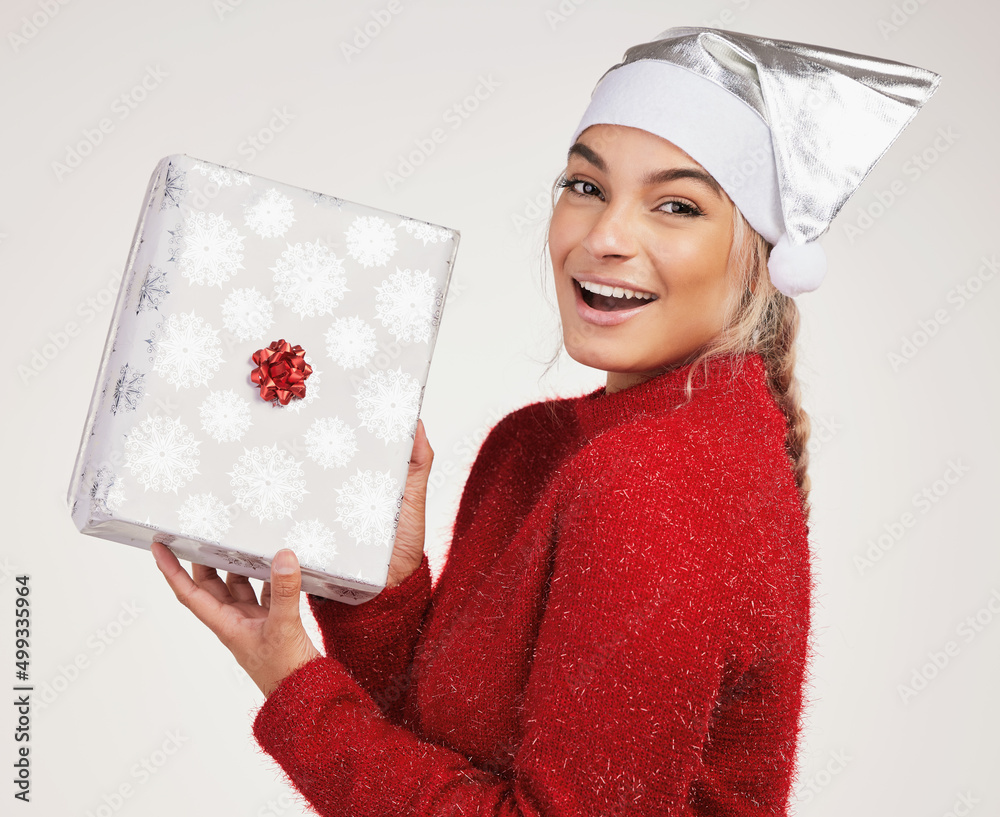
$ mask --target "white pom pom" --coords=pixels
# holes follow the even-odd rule
[[[793,297],[805,292],[815,290],[820,284],[825,276],[827,265],[825,253],[820,245],[815,241],[800,245],[791,244],[786,232],[779,239],[771,251],[768,262],[768,268],[771,281],[778,290],[789,297]]]

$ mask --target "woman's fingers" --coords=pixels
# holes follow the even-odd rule
[[[294,553],[286,548],[278,552],[272,562],[270,579],[261,592],[261,606],[251,602],[253,589],[245,577],[230,574],[224,584],[213,569],[196,566],[194,571],[201,581],[197,583],[182,567],[174,554],[164,545],[156,543],[151,548],[157,564],[177,598],[226,645],[265,695],[270,695],[285,677],[320,654],[307,635],[300,619],[301,572]],[[225,594],[225,604],[209,590]],[[269,608],[265,619],[261,607]]]
[[[229,589],[215,568],[199,564],[193,562],[191,575],[195,583],[208,592],[221,603],[228,603],[233,600]]]
[[[150,548],[158,567],[165,577],[167,582],[180,602],[205,624],[215,631],[220,612],[224,607],[221,602],[206,590],[198,586],[180,564],[173,552],[160,543],[154,542]]]
[[[228,591],[235,600],[241,602],[257,603],[257,598],[256,593],[253,587],[250,583],[249,578],[240,574],[229,572],[225,582]]]

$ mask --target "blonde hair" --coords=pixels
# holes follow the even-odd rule
[[[809,454],[807,446],[811,423],[801,404],[800,386],[794,371],[797,353],[796,343],[801,315],[794,300],[778,291],[771,282],[767,266],[771,245],[749,225],[742,213],[733,206],[733,237],[728,263],[729,274],[732,278],[732,292],[721,332],[689,358],[688,393],[690,397],[693,375],[700,365],[703,369],[709,358],[724,354],[744,355],[758,353],[764,362],[769,390],[785,416],[787,427],[785,447],[791,461],[804,512],[808,518],[810,482],[808,471]]]
[[[767,264],[771,246],[747,221],[734,204],[732,241],[728,262],[728,271],[732,284],[722,329],[718,335],[686,359],[666,368],[677,368],[690,365],[687,383],[688,398],[693,394],[693,378],[699,367],[706,375],[708,359],[720,355],[744,356],[754,353],[759,354],[765,366],[768,388],[785,417],[787,425],[785,447],[791,462],[804,513],[808,519],[810,482],[808,474],[810,418],[801,405],[800,385],[794,373],[797,351],[796,346],[800,317],[795,301],[777,290],[770,280]],[[548,261],[548,225],[542,250],[544,270]],[[561,173],[551,189],[551,203],[554,211],[558,181],[563,178]],[[548,364],[554,365],[562,349],[562,342]]]

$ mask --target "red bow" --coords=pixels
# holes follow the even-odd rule
[[[283,339],[272,342],[267,348],[256,351],[252,356],[252,360],[257,366],[250,375],[254,384],[259,384],[261,398],[268,401],[278,400],[283,406],[288,404],[293,396],[302,399],[305,395],[305,381],[312,372],[312,368],[304,359],[304,353],[301,346],[292,346]]]

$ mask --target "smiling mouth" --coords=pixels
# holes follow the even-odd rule
[[[574,279],[574,285],[579,288],[584,303],[589,307],[596,310],[606,312],[635,309],[649,304],[658,297],[654,294],[637,290],[632,290],[588,282],[582,282]]]

